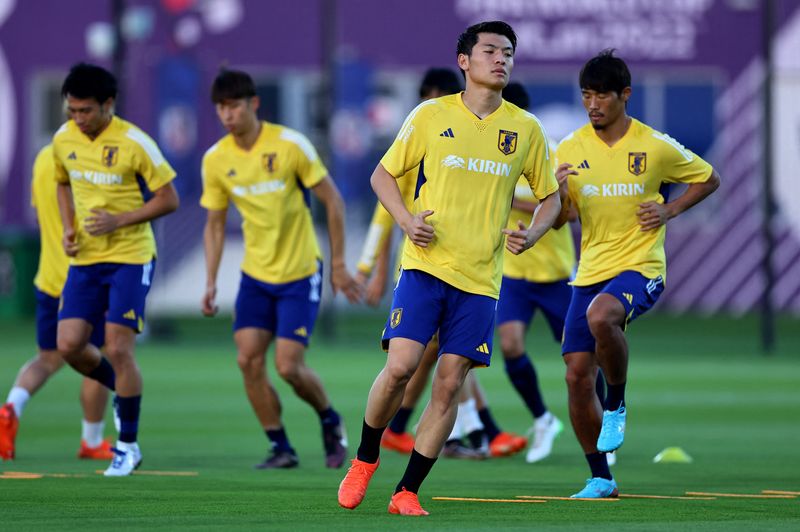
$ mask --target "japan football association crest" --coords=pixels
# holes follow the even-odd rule
[[[498,143],[498,149],[506,155],[510,155],[516,151],[518,134],[515,132],[504,130],[499,130]]]
[[[398,308],[392,310],[390,317],[390,325],[392,329],[396,328],[400,323],[402,318],[403,308]]]
[[[102,161],[103,165],[110,168],[116,165],[118,160],[119,147],[115,146],[104,146],[103,148]]]
[[[647,161],[647,156],[646,152],[629,152],[628,169],[630,173],[637,176],[642,174],[646,171]]]
[[[277,153],[263,153],[262,156],[262,164],[264,168],[267,172],[272,173],[276,172],[278,168],[277,163]]]

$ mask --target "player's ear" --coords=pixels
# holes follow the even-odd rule
[[[629,86],[623,89],[621,93],[621,98],[624,103],[627,103],[632,93],[632,88]]]
[[[255,112],[256,111],[257,111],[260,105],[260,100],[259,96],[255,95],[257,96],[252,96],[249,101],[250,108]]]
[[[110,97],[105,101],[100,104],[103,114],[108,114],[113,109],[114,103],[114,99]]]
[[[469,67],[469,57],[467,54],[461,53],[457,55],[457,63],[459,67],[462,71],[468,71]]]

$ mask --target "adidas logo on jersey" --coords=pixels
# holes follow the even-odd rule
[[[579,166],[578,164],[578,168],[583,169],[591,169],[587,160],[583,160],[583,161]]]
[[[235,169],[231,168],[227,173],[227,177],[234,177],[237,175]]]
[[[129,311],[124,314],[123,313],[123,318],[126,319],[132,320],[136,320],[136,315],[134,310],[130,309]]]
[[[489,351],[487,343],[483,343],[475,349],[475,350],[484,354],[489,354]]]
[[[441,137],[454,138],[455,136],[451,128],[446,129],[448,130],[443,131],[440,135]]]
[[[69,160],[76,160],[77,158],[76,154],[74,151],[70,153],[67,158]]]

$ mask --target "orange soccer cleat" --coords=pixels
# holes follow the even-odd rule
[[[381,447],[405,454],[410,454],[413,450],[415,442],[414,438],[410,433],[406,432],[398,433],[393,431],[387,427],[384,431],[381,440]]]
[[[422,508],[419,502],[417,494],[407,491],[403,488],[400,492],[394,494],[391,499],[388,508],[388,513],[393,514],[411,516],[426,516],[430,514]]]
[[[4,460],[13,460],[15,456],[15,438],[18,430],[19,422],[12,404],[7,403],[0,408],[0,457]]]
[[[77,456],[81,459],[104,460],[112,460],[115,456],[112,450],[111,445],[107,440],[103,440],[100,445],[93,447],[88,446],[85,440],[81,440],[80,448]]]
[[[338,492],[338,501],[340,506],[349,509],[354,509],[361,503],[365,495],[370,480],[379,465],[380,460],[373,464],[362,461],[355,457],[351,462],[351,466],[348,470],[345,477],[340,484]]]
[[[500,432],[490,443],[489,445],[491,457],[509,456],[521,451],[527,444],[527,439],[522,436],[507,432]]]

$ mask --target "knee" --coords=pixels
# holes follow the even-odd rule
[[[524,351],[524,344],[522,339],[512,336],[500,336],[500,344],[503,355],[506,359],[519,357]]]
[[[294,384],[299,382],[301,370],[300,363],[294,360],[285,360],[277,359],[275,364],[277,373],[284,381],[290,384]]]
[[[595,379],[586,367],[575,365],[567,365],[566,380],[569,393],[572,396],[577,396],[586,393],[594,393]]]
[[[592,333],[596,338],[599,334],[601,336],[609,331],[616,325],[615,320],[610,312],[605,308],[601,306],[592,306],[587,311],[587,322]]]
[[[49,351],[47,352],[40,352],[38,359],[37,365],[45,370],[50,376],[60,369],[64,363],[64,359],[55,351]]]
[[[245,377],[251,377],[256,376],[263,372],[265,360],[263,354],[259,354],[246,352],[239,352],[237,356],[237,363],[240,370]]]
[[[408,382],[414,374],[415,368],[401,362],[395,361],[389,361],[386,365],[384,372],[391,386],[403,386],[408,383]]]
[[[76,358],[82,350],[84,345],[83,339],[78,335],[67,332],[69,333],[65,333],[59,334],[57,338],[57,349],[65,360],[69,361]]]

